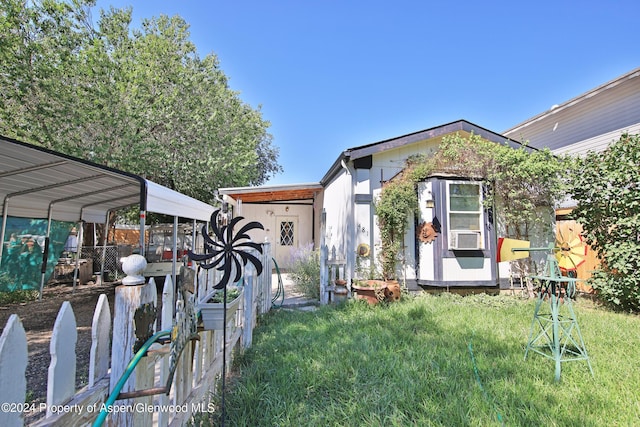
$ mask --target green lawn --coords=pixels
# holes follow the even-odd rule
[[[480,295],[464,297],[446,294],[439,296],[406,297],[399,303],[372,307],[358,301],[352,301],[338,308],[328,306],[314,312],[274,310],[260,320],[251,349],[236,358],[232,379],[227,382],[226,405],[226,426],[547,426],[638,426],[640,422],[640,317],[599,310],[588,300],[579,300],[574,306],[595,375],[593,379],[585,361],[563,362],[561,382],[554,382],[554,362],[535,353],[524,358],[535,302],[514,297]]]

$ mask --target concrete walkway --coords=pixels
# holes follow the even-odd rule
[[[314,309],[319,305],[319,301],[306,298],[302,293],[296,292],[294,284],[290,278],[288,273],[281,273],[284,291],[284,301],[280,296],[274,303],[274,307],[280,306],[283,308],[292,308],[304,310],[310,310]],[[278,289],[278,276],[275,272],[272,276],[272,295],[275,296]]]

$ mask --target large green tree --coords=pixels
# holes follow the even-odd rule
[[[190,39],[189,26],[181,17],[160,16],[144,20],[140,28],[131,27],[131,9],[100,10],[96,26],[91,16],[94,0],[0,0],[0,134],[38,144],[52,149],[141,175],[153,181],[207,202],[213,202],[213,191],[218,187],[261,184],[280,171],[278,152],[267,129],[271,125],[263,119],[260,109],[254,109],[241,100],[238,93],[230,89],[227,78],[213,52],[201,59]]]
[[[579,161],[579,169],[573,180],[573,198],[578,203],[572,214],[576,220],[582,224],[587,242],[597,251],[601,262],[601,267],[593,273],[590,283],[603,301],[620,310],[640,312],[640,221],[640,135],[625,135],[600,153],[591,152]]]

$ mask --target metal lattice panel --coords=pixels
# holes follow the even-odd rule
[[[293,246],[294,242],[294,223],[291,221],[283,221],[280,225],[280,245],[285,246]]]

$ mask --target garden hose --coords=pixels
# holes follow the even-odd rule
[[[272,304],[275,304],[276,300],[280,298],[281,300],[279,304],[278,303],[277,308],[281,307],[284,301],[284,287],[281,275],[278,264],[274,258],[272,258],[276,271],[278,278],[278,287],[276,292],[272,299]]]
[[[108,407],[112,406],[124,385],[143,356],[145,356],[150,346],[160,339],[171,335],[171,330],[163,331],[158,332],[148,339],[140,349],[134,356],[130,362],[109,396],[102,407],[100,413],[92,425],[94,427],[100,427],[104,422],[108,414]]]
[[[485,399],[489,402],[497,417],[499,423],[503,426],[505,425],[502,416],[499,411],[498,411],[494,401],[490,398],[487,392],[483,386],[480,377],[476,363],[473,351],[472,343],[472,339],[470,339],[468,346],[469,351],[471,358],[474,372],[476,381],[480,388]]]

